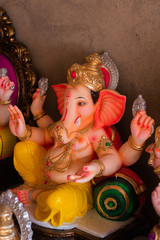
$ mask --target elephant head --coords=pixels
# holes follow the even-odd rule
[[[68,72],[68,84],[60,84],[52,86],[56,93],[58,101],[58,108],[62,117],[59,123],[56,124],[57,131],[61,130],[62,143],[66,143],[71,140],[76,136],[77,132],[81,131],[87,127],[91,125],[93,129],[102,127],[106,126],[110,126],[118,122],[121,118],[124,112],[125,106],[126,97],[120,94],[114,90],[105,89],[105,78],[109,75],[104,74],[104,68],[102,72],[102,63],[100,58],[98,54],[93,54],[86,58],[86,63],[83,65],[76,64],[72,65]]]

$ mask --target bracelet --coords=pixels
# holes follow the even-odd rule
[[[9,100],[3,101],[4,100],[0,100],[0,104],[2,105],[6,105],[10,104],[12,100],[11,99],[10,97]]]
[[[103,162],[100,160],[94,160],[91,162],[98,164],[99,168],[100,166],[100,170],[99,173],[94,177],[101,177],[103,174],[105,170],[105,166]]]
[[[28,140],[31,136],[32,134],[32,130],[30,126],[28,125],[26,125],[27,131],[27,132],[24,137],[19,137],[20,141],[24,141]]]
[[[36,114],[33,118],[33,120],[37,121],[38,120],[43,117],[43,116],[47,114],[45,111],[41,111],[40,113]]]
[[[141,145],[140,146],[136,144],[133,140],[131,134],[128,139],[128,142],[129,144],[134,150],[141,151],[146,147],[146,144],[145,143]]]
[[[32,194],[34,190],[35,192],[35,189],[31,189],[30,191],[29,189],[28,196],[28,197],[31,203],[36,203],[36,201],[37,200],[33,199]]]

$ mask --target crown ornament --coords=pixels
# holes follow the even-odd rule
[[[90,89],[94,91],[99,91],[105,88],[105,85],[103,73],[101,72],[102,62],[99,55],[96,53],[94,53],[85,58],[86,62],[85,64],[81,65],[76,63],[71,66],[71,67],[68,71],[67,80],[70,85],[74,86],[78,84],[81,84],[86,86]]]
[[[85,63],[82,65],[76,63],[71,66],[68,70],[67,79],[68,83],[72,86],[74,86],[78,84],[81,84],[87,87],[91,90],[97,92],[98,92],[106,88],[115,89],[116,89],[119,79],[119,75],[118,70],[114,63],[109,56],[107,52],[103,52],[105,53],[101,55],[99,55],[96,53],[94,53],[85,58]]]

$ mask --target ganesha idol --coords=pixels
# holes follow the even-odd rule
[[[154,172],[158,177],[160,180],[160,126],[156,128],[155,135],[155,143],[150,144],[146,149],[146,150],[150,155],[150,157],[147,164],[154,168]],[[158,184],[154,190],[151,195],[151,200],[156,213],[160,218],[160,183],[158,183]],[[160,224],[156,224],[151,231],[149,235],[149,240],[156,240],[160,239]]]
[[[9,106],[10,118],[9,125],[13,134],[18,137],[21,141],[16,144],[14,152],[14,166],[24,180],[24,184],[14,189],[13,192],[17,194],[20,201],[24,204],[36,203],[35,217],[40,221],[49,222],[55,227],[58,227],[65,222],[70,223],[77,217],[81,217],[85,215],[87,211],[93,208],[93,191],[91,185],[91,180],[104,176],[108,177],[116,173],[123,166],[129,166],[135,163],[139,158],[145,146],[145,141],[150,137],[151,131],[151,127],[154,122],[144,111],[139,111],[133,119],[131,123],[131,134],[127,142],[122,144],[121,139],[114,125],[122,118],[125,108],[126,97],[109,88],[111,76],[112,72],[108,71],[103,64],[102,59],[96,52],[88,56],[84,64],[73,64],[68,71],[67,79],[68,83],[52,86],[56,93],[58,100],[58,108],[62,116],[59,121],[54,123],[52,119],[43,111],[43,106],[44,98],[40,96],[40,89],[34,94],[31,109],[35,119],[39,127],[31,127],[25,124],[23,115],[17,106]],[[50,145],[50,148],[45,147]]]
[[[14,102],[12,99],[12,95],[15,89],[15,84],[12,80],[11,82],[9,78],[7,75],[7,69],[5,68],[1,68],[0,71],[0,160],[5,159],[9,157],[13,156],[13,152],[14,146],[17,142],[17,138],[13,135],[12,134],[9,128],[9,124],[8,126],[9,120],[9,116],[8,107],[11,102],[14,103]]]

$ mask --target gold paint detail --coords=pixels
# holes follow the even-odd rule
[[[132,149],[136,150],[137,151],[141,151],[146,147],[146,143],[144,141],[144,144],[140,145],[138,145],[133,141],[132,136],[131,134],[128,139],[128,142]]]
[[[25,119],[28,124],[34,124],[33,120],[32,119],[32,115],[30,110],[30,106],[32,102],[32,96],[36,89],[37,77],[32,67],[31,59],[29,50],[27,49],[25,45],[21,43],[16,40],[16,35],[15,30],[12,24],[12,22],[7,14],[7,13],[1,6],[0,8],[0,54],[1,54],[7,58],[13,66],[17,81],[17,101],[16,105],[20,108],[24,115]]]
[[[57,138],[60,143],[63,143],[64,141],[62,133],[62,131],[65,131],[68,136],[68,133],[66,127],[65,129],[63,122],[61,121],[59,121],[55,123],[54,127],[53,132],[57,134],[54,134],[56,138]]]
[[[54,136],[53,138],[54,134],[54,124],[49,124],[49,127],[48,125],[47,130],[49,134],[50,138],[54,140]]]
[[[101,71],[102,63],[100,56],[96,53],[94,53],[85,58],[86,62],[85,64],[81,65],[76,63],[72,65],[70,69],[68,70],[67,79],[68,83],[73,86],[80,84],[84,85],[90,89],[96,92],[100,91],[105,88],[105,84],[104,77]],[[73,78],[72,74],[74,71],[75,75]]]
[[[129,205],[129,199],[126,193],[121,187],[113,185],[111,185],[103,187],[99,193],[98,192],[97,201],[97,205],[98,209],[102,214],[105,217],[109,219],[118,219],[120,218],[125,214],[128,209]],[[108,214],[104,212],[100,205],[100,200],[101,196],[104,192],[108,190],[112,190],[113,189],[121,193],[125,200],[125,204],[126,203],[124,211],[119,215],[114,217],[109,216]]]
[[[25,136],[21,137],[19,137],[20,142],[21,141],[25,141],[29,139],[31,137],[32,133],[32,128],[28,125],[26,125],[27,132],[26,132]]]
[[[3,240],[20,240],[20,237],[18,232],[14,225],[14,222],[12,216],[12,211],[10,207],[4,204],[0,204],[0,239]]]
[[[109,137],[103,136],[102,136],[100,140],[98,142],[98,146],[96,150],[96,153],[99,153],[101,151],[107,151],[113,148],[113,142],[109,139],[107,138]]]
[[[41,112],[35,115],[34,114],[33,120],[36,121],[37,121],[47,114],[45,111],[41,111]]]
[[[107,210],[115,210],[117,207],[117,201],[113,198],[107,198],[104,202],[104,204]],[[108,204],[109,202],[113,202],[114,204],[113,208],[112,206],[111,208]]]
[[[65,144],[61,143],[63,142],[63,139],[61,131],[62,130],[66,131],[66,132],[68,135],[67,130],[64,126],[64,125],[60,120],[53,125],[49,125],[48,129],[50,136],[52,136],[51,134],[55,135],[60,143],[61,147],[64,147],[65,149],[65,150],[56,156],[52,157],[53,158],[45,156],[43,160],[42,159],[42,164],[45,172],[48,172],[54,170],[58,172],[64,172],[68,170],[72,164],[74,156],[74,155],[71,148],[74,143],[78,140],[78,137],[73,138],[69,143]],[[93,124],[90,124],[85,128],[79,131],[78,133],[83,135],[84,134],[91,129],[91,128]],[[69,159],[67,164],[63,167],[59,167],[67,158]],[[48,152],[52,151],[56,144],[56,139],[54,145]],[[47,152],[46,155],[48,154]],[[55,133],[56,131],[56,135]]]
[[[99,167],[100,171],[99,172],[95,177],[100,177],[104,174],[105,168],[105,166],[103,162],[99,159],[100,160],[93,160],[92,163],[96,163]]]
[[[114,141],[116,135],[116,131],[115,128],[111,127],[112,133],[112,141]]]
[[[151,152],[150,157],[148,161],[148,165],[152,166],[154,161],[154,156],[155,158],[154,153],[154,152],[156,148],[160,149],[160,126],[156,128],[155,135],[155,146],[152,153]],[[154,173],[158,175],[159,175],[160,171],[160,166],[158,166],[158,167],[154,169]]]
[[[139,186],[137,185],[135,181],[131,178],[121,173],[116,173],[115,176],[116,178],[119,177],[126,180],[127,181],[132,185],[137,195],[139,195],[145,191],[146,191],[146,186],[144,184]]]
[[[158,224],[154,226],[152,232],[154,232],[155,236],[155,240],[159,240],[160,238],[160,232],[159,225]]]
[[[3,105],[9,105],[11,102],[12,101],[10,97],[8,100],[4,101],[0,100],[0,104]]]
[[[155,174],[158,175],[160,174],[160,166],[159,166],[155,168],[154,171]]]

